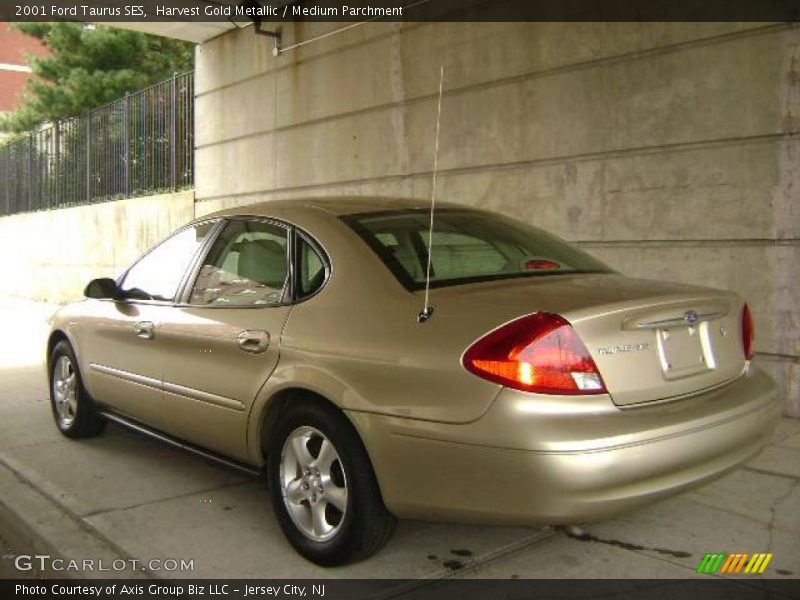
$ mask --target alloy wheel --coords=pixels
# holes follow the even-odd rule
[[[342,526],[347,511],[348,497],[347,479],[339,454],[330,440],[319,430],[309,426],[303,426],[296,429],[286,438],[281,455],[280,468],[280,482],[283,501],[293,522],[306,537],[316,542],[324,542],[335,536]]]
[[[76,371],[69,356],[63,355],[58,358],[53,370],[53,393],[58,425],[63,430],[69,428],[75,420],[77,413],[78,396],[77,389],[78,389]]]

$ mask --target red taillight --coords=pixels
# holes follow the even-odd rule
[[[464,354],[463,363],[466,369],[483,378],[513,388],[525,391],[549,394],[591,394],[606,393],[605,385],[590,354],[569,323],[560,316],[546,313],[536,313],[513,321],[490,333],[473,344]]]
[[[747,360],[753,359],[754,354],[754,338],[755,340],[754,326],[752,318],[748,305],[745,302],[742,314],[742,341],[744,354]]]

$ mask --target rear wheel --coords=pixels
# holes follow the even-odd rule
[[[97,414],[94,404],[84,388],[74,353],[70,345],[65,339],[56,344],[50,358],[50,391],[51,405],[56,424],[63,435],[72,438],[80,438],[93,436],[103,432],[107,421],[101,416]]]
[[[320,402],[303,402],[285,410],[278,420],[268,450],[267,471],[273,506],[280,525],[288,540],[299,553],[312,562],[327,566],[346,564],[367,558],[382,548],[393,533],[396,521],[384,506],[368,456],[352,424],[338,411]]]

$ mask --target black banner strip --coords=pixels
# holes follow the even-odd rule
[[[0,21],[46,21],[67,20],[89,22],[224,22],[242,26],[252,21],[271,23],[302,21],[311,22],[355,22],[374,19],[391,22],[410,21],[470,21],[474,22],[551,21],[583,22],[602,21],[718,22],[727,21],[758,22],[794,22],[800,20],[800,0],[349,0],[133,0],[126,2],[107,0],[0,0]]]
[[[105,600],[130,599],[148,600],[153,599],[230,600],[273,598],[277,600],[321,599],[328,600],[545,600],[549,599],[576,600],[604,598],[646,600],[709,600],[719,598],[730,600],[751,600],[768,598],[778,600],[800,598],[800,579],[769,580],[747,577],[725,579],[717,577],[703,576],[695,579],[633,580],[594,579],[574,580],[374,580],[155,580],[10,580],[0,581],[0,595],[4,600],[17,599],[55,600],[97,598]]]

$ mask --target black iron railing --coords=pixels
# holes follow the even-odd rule
[[[0,147],[0,215],[63,207],[178,190],[193,186],[193,72],[174,77],[92,110],[82,116],[63,120],[36,130]]]

